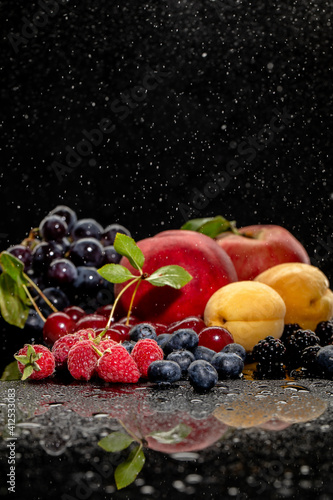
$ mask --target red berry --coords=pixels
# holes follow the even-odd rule
[[[132,326],[119,323],[114,323],[111,327],[112,330],[118,332],[120,336],[122,341],[126,340],[130,340],[130,337],[129,332]]]
[[[140,375],[139,370],[134,360],[124,347],[120,344],[118,344],[105,351],[98,361],[96,371],[100,378],[101,378],[107,382],[132,383],[138,382]]]
[[[113,305],[111,304],[107,304],[109,305],[102,306],[98,308],[95,312],[95,314],[101,315],[106,317],[109,318]],[[114,318],[112,319],[113,323],[115,321]]]
[[[86,314],[85,311],[81,308],[77,306],[69,306],[64,309],[63,312],[67,314],[76,322],[83,317],[87,315]]]
[[[115,342],[118,343],[126,339],[123,339],[121,335],[117,330],[114,330],[111,328],[106,331],[102,338],[105,339],[111,339]],[[101,329],[96,330],[96,335],[98,335],[102,333],[105,329],[101,328]]]
[[[78,320],[77,324],[77,328],[92,328],[96,329],[103,328],[106,326],[108,320],[105,316],[94,314],[90,314]]]
[[[148,378],[147,372],[150,364],[154,361],[159,360],[163,360],[164,356],[163,350],[159,347],[156,341],[152,339],[140,339],[135,345],[131,353],[131,355],[136,363],[138,367],[142,377]]]
[[[52,352],[54,356],[57,369],[58,368],[65,368],[67,365],[68,354],[71,347],[81,340],[87,340],[91,337],[94,338],[96,332],[92,329],[87,329],[85,330],[80,330],[72,334],[68,334],[58,339],[54,344],[52,348]]]
[[[77,327],[76,323],[70,316],[63,312],[55,312],[50,314],[47,318],[43,328],[43,337],[45,342],[49,345],[53,345],[56,340],[61,337],[69,333],[74,332]]]
[[[100,352],[104,352],[105,350],[109,349],[115,345],[119,344],[118,343],[117,341],[113,340],[110,338],[106,338],[101,340],[97,347]]]
[[[129,319],[128,324],[131,326],[133,326],[141,322],[138,318],[134,316],[130,316]],[[116,322],[120,323],[127,324],[127,317],[123,317]]]
[[[215,351],[215,352],[219,352],[227,345],[234,342],[233,338],[230,332],[226,329],[222,327],[217,326],[208,327],[203,329],[199,334],[199,341],[198,345],[201,346],[207,347]]]
[[[21,348],[15,356],[15,358],[18,362],[19,371],[23,374],[22,380],[29,378],[32,380],[40,380],[52,375],[55,369],[55,360],[53,354],[47,347],[38,344],[34,345],[28,344]]]
[[[165,333],[172,333],[180,329],[187,328],[193,329],[198,335],[206,326],[203,320],[199,317],[194,316],[190,316],[188,317],[183,319],[179,321],[169,324],[166,329]]]
[[[82,380],[89,381],[94,374],[99,355],[94,348],[94,342],[91,340],[80,340],[69,350],[67,363],[68,369],[72,376],[77,380]]]

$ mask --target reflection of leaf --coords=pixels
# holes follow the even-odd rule
[[[17,361],[13,361],[5,367],[0,380],[2,381],[15,380],[20,380],[21,378],[21,373],[18,368],[18,364]]]
[[[145,462],[145,458],[144,454],[142,450],[142,444],[134,448],[131,452],[129,456],[126,461],[118,465],[115,471],[115,479],[118,490],[123,488],[127,486],[133,482],[136,478],[139,473],[142,469]]]
[[[108,452],[115,452],[123,450],[129,446],[133,442],[133,438],[127,434],[122,432],[114,432],[101,439],[98,443],[98,445]]]
[[[192,430],[193,429],[185,424],[181,423],[168,431],[160,431],[162,432],[157,431],[150,434],[149,435],[157,441],[161,443],[168,444],[175,444],[179,443],[188,437]]]

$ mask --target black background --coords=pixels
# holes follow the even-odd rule
[[[80,217],[95,217],[103,226],[116,221],[128,227],[137,240],[165,229],[181,227],[187,217],[221,214],[237,221],[239,226],[258,223],[271,223],[286,226],[305,246],[313,260],[317,248],[321,257],[314,261],[332,279],[330,261],[332,226],[330,219],[332,200],[332,77],[333,43],[330,6],[325,1],[253,2],[232,0],[121,2],[106,0],[59,1],[45,18],[37,16],[43,11],[42,3],[4,0],[0,2],[2,35],[1,60],[1,164],[0,231],[2,248],[20,241],[57,204],[64,203],[75,209]],[[66,165],[67,146],[76,149],[84,137],[83,131],[95,129],[103,118],[109,119],[116,128],[110,133],[59,180],[52,166],[56,162]],[[143,83],[150,70],[161,79],[156,88],[139,95],[141,101],[130,99],[134,109],[127,108],[128,116],[111,110],[111,104]],[[240,152],[240,145],[257,138],[264,126],[269,132],[274,110],[287,113],[288,121],[255,151],[255,157]],[[238,161],[238,173],[209,198],[198,198],[215,176],[219,177],[231,160]],[[33,21],[42,27],[27,26]]]

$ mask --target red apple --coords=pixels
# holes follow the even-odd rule
[[[150,274],[163,266],[172,265],[179,265],[186,269],[192,276],[192,280],[182,288],[177,290],[168,286],[156,287],[145,281],[140,284],[134,300],[133,314],[142,321],[151,321],[168,325],[173,322],[178,321],[189,316],[203,316],[206,303],[212,294],[223,286],[231,282],[237,281],[237,275],[231,260],[224,250],[220,248],[214,240],[202,234],[191,231],[177,230],[171,230],[160,233],[153,237],[142,240],[137,243],[146,258],[143,267],[143,272]],[[127,314],[133,291],[131,287],[119,298],[119,306],[123,314]],[[120,263],[131,271],[133,275],[138,275],[138,271],[131,266],[127,258],[123,257]],[[117,297],[125,284],[115,284],[115,293]]]
[[[253,225],[238,229],[242,235],[230,233],[223,233],[217,237],[216,242],[230,257],[235,267],[239,281],[247,280],[251,280],[267,269],[282,263],[293,262],[298,262],[310,264],[310,259],[305,249],[299,241],[285,228],[275,225]]]

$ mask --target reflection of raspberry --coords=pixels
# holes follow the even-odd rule
[[[159,347],[156,341],[152,339],[142,339],[137,342],[132,350],[131,355],[136,363],[138,367],[142,377],[148,378],[147,372],[150,364],[154,361],[159,360],[163,360],[164,356],[163,350]]]
[[[103,354],[99,359],[96,367],[96,371],[99,377],[108,382],[133,383],[139,382],[140,374],[139,369],[131,356],[121,344],[117,344],[103,352]]]
[[[58,368],[65,368],[67,365],[67,360],[69,351],[73,345],[74,345],[80,340],[88,340],[90,336],[94,337],[96,332],[92,329],[82,329],[72,334],[68,334],[61,337],[55,342],[52,348],[52,352],[55,358],[56,366]]]
[[[68,369],[72,376],[77,380],[90,380],[94,373],[97,361],[99,356],[94,347],[94,342],[91,340],[81,340],[74,345],[74,346],[70,348],[67,361]]]
[[[55,360],[53,355],[49,349],[42,345],[37,344],[35,345],[26,345],[18,351],[18,353],[14,356],[18,363],[18,368],[23,375],[21,380],[24,380],[28,378],[32,380],[38,380],[43,379],[53,374],[55,367]]]

